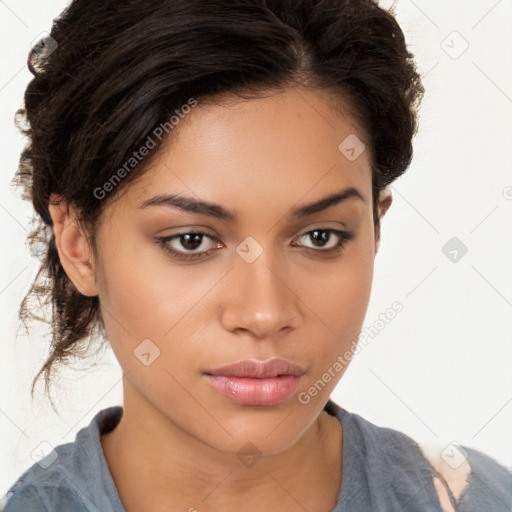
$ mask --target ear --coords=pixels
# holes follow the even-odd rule
[[[92,250],[85,234],[77,221],[77,216],[78,212],[75,207],[53,194],[49,205],[49,209],[53,224],[53,231],[55,239],[55,244],[61,264],[68,276],[79,291],[81,293],[86,296],[94,296],[98,294],[95,276],[94,260]]]
[[[392,203],[392,197],[391,190],[387,187],[381,190],[379,194],[378,205],[378,215],[380,222],[390,207]],[[380,226],[376,233],[375,241],[375,253],[377,253],[380,247],[381,236],[381,226]]]

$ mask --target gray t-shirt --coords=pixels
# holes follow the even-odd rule
[[[374,425],[357,414],[348,412],[329,399],[324,410],[340,419],[343,430],[343,464],[342,483],[336,504],[331,512],[443,512],[433,482],[436,470],[424,456],[418,444],[408,436],[395,430]],[[115,428],[124,412],[122,406],[112,406],[98,412],[87,427],[82,428],[76,435],[75,441],[57,446],[54,451],[23,473],[0,501],[0,512],[64,511],[69,512],[126,512],[121,501],[101,447],[100,435]],[[471,469],[466,486],[456,502],[452,499],[452,506],[458,512],[510,512],[512,508],[512,473],[493,459],[475,450],[465,447]]]

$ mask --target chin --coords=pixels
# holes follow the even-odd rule
[[[298,441],[314,420],[314,418],[300,418],[297,413],[290,412],[290,408],[277,410],[272,413],[272,409],[265,408],[266,410],[259,409],[253,410],[246,416],[242,413],[233,415],[228,422],[227,414],[222,417],[226,418],[221,423],[224,428],[222,435],[212,439],[212,433],[217,433],[218,429],[209,429],[203,439],[206,444],[223,452],[234,455],[240,455],[240,451],[248,450],[266,456],[278,454],[286,451]]]

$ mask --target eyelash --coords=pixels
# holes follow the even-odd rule
[[[215,249],[193,254],[184,254],[171,248],[170,243],[172,241],[186,235],[201,235],[216,240],[216,239],[207,233],[195,231],[176,234],[168,237],[157,238],[157,244],[166,252],[176,259],[183,261],[188,261],[202,259],[215,250]],[[318,254],[319,253],[330,255],[341,252],[345,247],[345,243],[354,239],[355,235],[353,232],[347,232],[330,228],[317,228],[304,233],[298,237],[300,238],[309,235],[316,231],[326,232],[337,235],[339,237],[340,241],[335,247],[325,250],[306,247],[306,251],[312,251]]]

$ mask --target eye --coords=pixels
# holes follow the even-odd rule
[[[158,245],[174,258],[179,260],[186,261],[201,259],[206,257],[212,252],[224,246],[212,236],[204,232],[186,232],[173,235],[167,237],[157,238]],[[355,234],[352,232],[347,232],[330,228],[318,228],[309,231],[301,235],[299,239],[309,239],[313,241],[313,247],[304,246],[306,250],[320,255],[337,253],[343,250],[346,241],[354,240]],[[206,239],[213,241],[217,241],[214,248],[208,248],[208,243],[204,244]],[[302,245],[292,241],[292,246]]]
[[[313,242],[313,247],[304,247],[308,250],[310,250],[316,253],[324,253],[331,254],[341,252],[345,247],[345,242],[349,241],[354,239],[355,235],[353,232],[347,232],[330,228],[318,228],[309,231],[300,236],[299,239],[312,240]],[[293,243],[294,246],[298,244]]]
[[[206,233],[202,232],[187,232],[162,238],[158,238],[158,244],[168,253],[177,259],[187,261],[204,257],[216,249],[211,249],[205,250],[204,238],[207,238],[214,241],[214,238]],[[179,246],[186,251],[195,251],[195,253],[188,253],[175,247]],[[217,248],[221,248],[223,244],[217,243]]]

